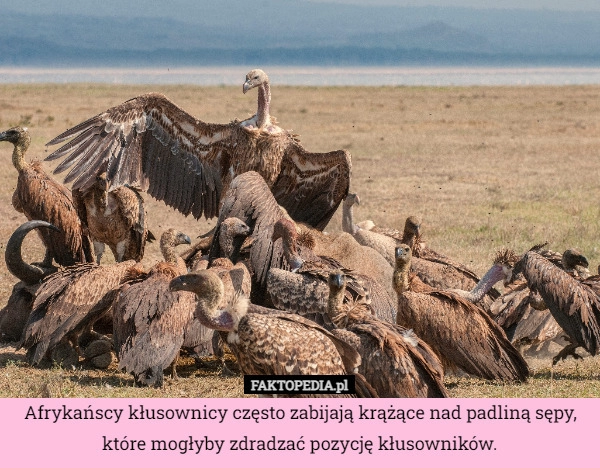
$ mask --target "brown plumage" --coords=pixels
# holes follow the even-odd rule
[[[233,300],[235,296],[240,294],[249,298],[251,291],[251,275],[244,263],[240,262],[234,265],[228,258],[219,258],[214,260],[210,268],[212,272],[216,273],[224,284],[224,294],[222,302],[219,304],[219,308],[224,308]],[[233,372],[227,368],[224,358],[224,353],[222,347],[222,342],[219,338],[218,332],[214,331],[203,326],[198,319],[194,318],[187,326],[185,332],[185,337],[182,348],[193,348],[192,352],[199,366],[198,358],[204,356],[213,354],[222,361],[222,375],[233,375]],[[230,226],[233,230],[244,229],[233,219],[231,219]],[[197,343],[200,336],[202,338],[201,342]],[[253,312],[257,306],[252,305]]]
[[[565,332],[570,342],[563,350],[554,357],[553,364],[568,356],[579,357],[575,352],[576,348],[580,346],[594,356],[600,351],[600,276],[593,276],[581,281],[575,278],[551,262],[535,251],[528,251],[514,268],[516,273],[522,272],[530,288],[538,292],[554,318]]]
[[[492,303],[491,312],[496,322],[503,327],[508,337],[515,346],[521,347],[526,345],[537,346],[546,341],[558,339],[565,333],[553,317],[543,301],[536,292],[529,289],[527,282],[520,274],[511,281],[500,298]],[[586,258],[576,249],[568,249],[562,255],[549,250],[544,250],[540,248],[537,252],[555,265],[563,269],[577,279],[585,279],[590,276],[587,268],[589,264]]]
[[[73,204],[69,191],[62,185],[50,178],[43,169],[39,160],[29,163],[25,161],[24,156],[31,142],[30,136],[26,128],[20,127],[14,127],[0,134],[0,141],[7,141],[12,143],[14,147],[12,158],[14,166],[19,173],[16,188],[13,194],[12,203],[15,209],[25,215],[28,220],[40,220],[48,222],[57,227],[59,231],[42,230],[38,232],[46,248],[45,265],[51,265],[53,259],[60,265],[69,266],[79,262],[91,261],[92,257],[89,239],[83,233],[81,223]]]
[[[336,260],[347,268],[353,270],[357,273],[370,277],[385,289],[393,302],[395,295],[392,285],[393,268],[378,251],[373,248],[359,244],[350,233],[344,232],[327,233],[311,228],[304,224],[297,224],[298,238],[298,244],[312,250],[316,255],[329,257]],[[346,201],[353,194],[349,194],[344,203],[346,207]],[[396,317],[391,317],[394,323]]]
[[[342,264],[331,258],[324,256],[318,256],[308,249],[299,250],[296,226],[290,220],[282,219],[275,224],[273,231],[273,241],[282,243],[284,257],[291,271],[283,269],[271,268],[267,280],[267,289],[271,300],[275,307],[284,310],[289,310],[308,317],[327,327],[332,327],[326,314],[329,291],[327,284],[329,272],[342,269],[347,276],[346,299],[366,304],[372,304],[372,310],[377,313],[379,318],[392,322],[395,317],[395,306],[385,289],[371,278],[345,268]]]
[[[424,282],[433,287],[441,289],[454,289],[467,291],[474,288],[481,278],[467,266],[429,248],[422,238],[420,220],[414,217],[410,217],[406,220],[401,243],[413,248],[413,254],[411,270]],[[499,297],[499,292],[493,287],[487,291],[480,304],[488,311],[492,301]]]
[[[441,359],[446,368],[458,368],[470,374],[487,379],[496,379],[508,381],[525,381],[529,373],[527,364],[506,337],[503,331],[488,315],[484,310],[453,292],[433,289],[421,283],[421,291],[430,288],[430,292],[415,292],[410,290],[409,274],[411,258],[411,248],[401,244],[396,251],[396,268],[394,274],[394,286],[398,294],[398,324],[412,329],[427,342]],[[481,280],[489,286],[508,275],[506,265],[495,264]]]
[[[114,329],[113,339],[119,362],[119,368],[133,374],[137,383],[141,385],[161,387],[163,383],[163,371],[173,364],[184,342],[186,328],[193,319],[193,314],[196,304],[195,297],[192,293],[170,291],[169,282],[174,278],[187,272],[187,268],[181,258],[176,255],[175,246],[182,244],[191,244],[188,236],[171,228],[161,235],[160,245],[164,260],[154,265],[143,280],[123,287],[113,305]],[[200,339],[209,340],[210,336],[202,330],[195,330],[201,335]],[[188,336],[190,343],[194,338]]]
[[[47,144],[52,145],[74,138],[49,156],[48,161],[67,156],[54,172],[60,172],[72,166],[65,180],[73,181],[73,188],[86,192],[93,184],[100,171],[106,170],[111,190],[125,184],[141,189],[186,215],[213,217],[217,215],[221,197],[234,177],[248,171],[256,171],[262,175],[279,203],[286,208],[292,218],[323,230],[348,190],[351,165],[351,155],[344,149],[327,153],[310,153],[303,148],[295,135],[277,126],[274,119],[269,115],[270,87],[267,75],[261,70],[252,70],[246,77],[243,92],[258,87],[258,107],[256,115],[241,122],[236,120],[228,124],[207,124],[190,115],[162,95],[154,93],[139,96],[112,108],[66,131]]]
[[[21,347],[27,349],[30,362],[35,365],[40,363],[59,343],[69,341],[76,349],[79,335],[110,311],[113,300],[120,286],[124,283],[143,274],[143,268],[133,260],[112,265],[100,266],[95,263],[84,263],[63,269],[47,277],[40,286],[37,292],[30,317],[24,331]]]
[[[263,178],[257,172],[251,171],[236,177],[231,184],[228,191],[224,197],[209,254],[209,261],[228,255],[221,247],[220,239],[222,226],[226,219],[234,217],[240,220],[250,228],[251,245],[248,262],[253,277],[252,302],[262,304],[266,302],[266,286],[267,274],[270,268],[281,268],[286,265],[281,244],[272,242],[273,229],[276,222],[282,219],[289,219],[288,215],[278,204]],[[243,242],[242,236],[234,240],[232,250],[238,252]]]
[[[448,289],[471,290],[480,279],[477,274],[464,265],[434,251],[425,245],[421,236],[421,219],[416,216],[411,216],[406,219],[403,231],[385,228],[377,228],[372,225],[367,230],[354,223],[353,214],[353,204],[359,204],[360,200],[356,194],[350,194],[344,202],[342,223],[344,231],[350,233],[362,245],[370,247],[380,253],[393,268],[395,264],[395,248],[401,243],[410,246],[413,252],[411,271],[419,276],[423,282],[439,289]],[[498,291],[493,288],[488,291],[482,303],[487,310],[493,300],[500,296]]]
[[[330,291],[327,314],[336,328],[331,332],[354,346],[361,356],[362,360],[358,370],[376,390],[380,397],[447,397],[448,395],[443,383],[443,369],[439,359],[426,343],[419,339],[412,331],[400,326],[377,319],[367,305],[345,302],[346,277],[341,271],[335,271],[329,274],[328,283]]]
[[[240,250],[244,242],[251,233],[250,227],[240,219],[233,217],[226,219],[219,223],[219,232],[218,236],[219,248],[218,254],[225,258],[230,259],[233,263],[237,263],[239,259]],[[212,229],[210,233],[199,237],[203,238],[181,255],[186,263],[189,271],[193,271],[207,268],[209,263],[209,253],[216,229]]]
[[[72,190],[73,201],[84,228],[93,242],[97,263],[99,263],[104,252],[105,244],[109,246],[117,262],[129,260],[141,261],[144,254],[145,244],[148,239],[153,240],[154,236],[148,231],[147,226],[143,199],[137,191],[124,185],[109,192],[105,172],[98,176],[96,181],[86,192],[76,189]]]
[[[194,315],[206,326],[220,331],[236,357],[242,373],[252,375],[343,375],[353,373],[360,363],[360,356],[352,347],[313,322],[293,314],[258,314],[249,312],[247,299],[239,295],[234,302],[224,309],[217,308],[223,299],[224,287],[217,275],[209,270],[179,276],[171,282],[171,289],[177,291],[194,291],[199,301]]]

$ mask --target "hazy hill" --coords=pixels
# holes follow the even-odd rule
[[[417,7],[370,7],[289,0],[224,0],[218,1],[171,0],[166,9],[164,2],[145,2],[142,10],[137,3],[108,0],[100,2],[88,0],[35,3],[35,9],[31,7],[32,1],[24,0],[4,8],[0,21],[0,64],[43,65],[89,65],[93,64],[138,65],[161,63],[194,65],[209,64],[275,63],[358,64],[432,63],[445,62],[458,63],[499,62],[598,64],[600,59],[600,13]]]

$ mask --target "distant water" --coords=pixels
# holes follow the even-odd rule
[[[564,67],[533,67],[529,68],[491,67],[418,67],[265,67],[273,83],[281,85],[330,86],[457,86],[482,85],[561,85],[600,84],[600,68]],[[248,67],[164,68],[74,68],[64,69],[0,67],[0,83],[79,83],[150,84],[191,84],[208,86],[231,85],[241,85],[242,79],[248,71]]]

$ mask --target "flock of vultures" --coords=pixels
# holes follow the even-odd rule
[[[48,145],[60,145],[46,160],[61,160],[54,173],[69,171],[65,179],[71,190],[44,173],[41,163],[24,160],[31,139],[26,128],[16,127],[0,133],[0,140],[14,144],[13,163],[19,174],[12,204],[29,219],[13,233],[6,246],[6,265],[19,280],[0,316],[1,341],[18,341],[32,366],[54,363],[69,367],[84,360],[97,368],[107,368],[116,357],[120,368],[133,375],[138,385],[161,386],[165,370],[175,374],[175,364],[182,349],[196,357],[199,366],[207,355],[221,357],[224,373],[230,372],[223,358],[225,346],[234,354],[242,373],[252,375],[355,375],[357,397],[446,397],[444,374],[450,372],[509,382],[524,382],[530,373],[520,351],[522,347],[553,341],[564,345],[552,363],[576,354],[580,346],[594,356],[600,349],[600,276],[590,276],[586,258],[573,249],[557,255],[540,245],[521,255],[506,249],[497,253],[489,271],[481,278],[465,266],[435,251],[422,238],[420,218],[412,216],[396,229],[353,220],[353,205],[360,203],[359,196],[350,192],[351,156],[344,149],[321,154],[308,152],[295,135],[279,127],[269,112],[271,95],[268,77],[261,69],[248,72],[242,91],[258,88],[258,111],[249,119],[222,124],[202,123],[160,94],[144,94],[103,112],[55,137]],[[189,236],[175,229],[153,234],[148,230],[142,190],[185,215],[219,219],[214,229],[192,244]],[[46,247],[45,259],[32,265],[23,260],[21,249],[25,236],[35,229]],[[147,270],[141,264],[146,242],[159,241],[164,259]],[[343,232],[323,231],[341,204]],[[101,262],[106,245],[112,250],[116,263]],[[503,281],[503,295],[493,286]]]

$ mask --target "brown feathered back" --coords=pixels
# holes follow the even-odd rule
[[[600,302],[598,281],[593,277],[583,281],[579,281],[534,251],[528,251],[516,266],[514,270],[522,271],[530,287],[538,291],[555,319],[569,337],[573,344],[584,347],[592,355],[598,354],[600,350]]]

